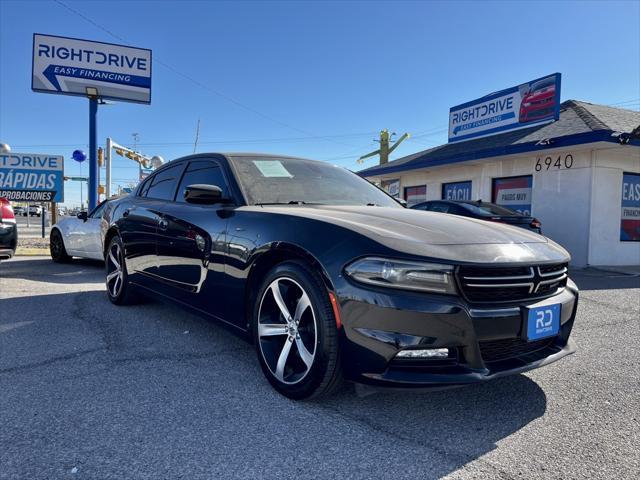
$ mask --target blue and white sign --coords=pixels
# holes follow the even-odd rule
[[[442,198],[445,200],[471,200],[472,181],[464,181],[462,182],[444,183],[442,186]]]
[[[43,154],[11,153],[0,154],[0,197],[6,197],[11,201],[58,202],[64,201],[64,161],[62,156]]]
[[[560,93],[561,73],[557,73],[490,94],[482,98],[450,108],[449,125],[449,142],[455,142],[503,132],[509,130],[529,127],[538,124],[558,120],[560,108]]]
[[[620,241],[631,241],[640,242],[640,174],[632,173],[623,173],[621,203],[621,220]]]
[[[546,306],[536,307],[528,309],[527,320],[527,340],[533,341],[548,337],[557,335],[559,333],[561,312],[561,304],[554,304]]]
[[[95,89],[100,98],[150,104],[151,98],[151,50],[93,41],[39,34],[33,36],[32,91],[87,97],[88,93],[87,89]]]

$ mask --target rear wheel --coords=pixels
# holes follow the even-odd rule
[[[285,396],[295,399],[303,399],[329,395],[340,385],[342,376],[339,361],[338,331],[326,288],[318,274],[301,262],[285,262],[273,268],[261,283],[254,307],[254,339],[259,361],[265,375],[273,387]]]
[[[111,240],[108,247],[105,259],[106,273],[106,287],[109,300],[116,305],[123,305],[133,303],[132,294],[133,286],[129,283],[128,275],[124,258],[124,248],[120,237],[116,235]]]
[[[50,254],[53,261],[57,263],[65,263],[70,261],[71,257],[67,254],[62,236],[58,229],[53,229],[50,235]]]

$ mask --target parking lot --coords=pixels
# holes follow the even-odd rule
[[[133,307],[116,307],[105,298],[102,264],[78,260],[66,265],[53,264],[47,257],[18,257],[0,265],[0,478],[318,478],[638,478],[640,463],[640,277],[590,270],[573,273],[582,291],[578,317],[573,335],[579,351],[562,361],[533,372],[460,389],[421,393],[386,391],[363,394],[350,385],[326,402],[293,402],[277,394],[265,380],[251,346],[218,325],[152,300]]]

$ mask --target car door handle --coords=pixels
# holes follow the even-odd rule
[[[124,210],[122,215],[125,217],[129,216],[130,213],[135,210],[135,207],[129,207]]]
[[[168,221],[164,219],[160,219],[158,223],[159,228],[162,230],[166,230],[168,227],[169,223]]]

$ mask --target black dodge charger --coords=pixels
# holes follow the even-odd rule
[[[578,290],[567,274],[568,252],[551,240],[520,228],[463,217],[405,209],[391,197],[356,174],[323,162],[261,154],[195,154],[169,162],[144,180],[131,195],[109,203],[103,218],[107,295],[114,304],[133,303],[143,291],[177,303],[187,309],[224,323],[254,342],[261,368],[272,386],[288,397],[299,399],[329,394],[345,379],[369,384],[411,388],[468,384],[525,371],[553,362],[575,351],[569,337],[576,314]]]

